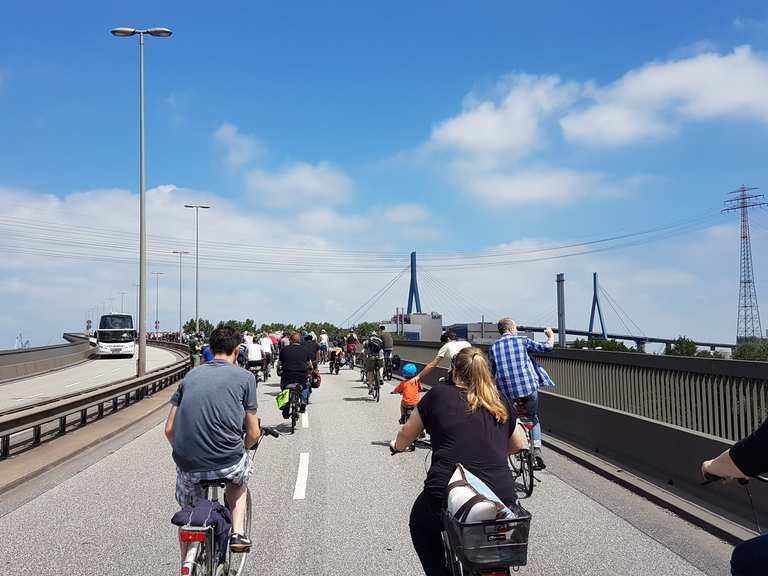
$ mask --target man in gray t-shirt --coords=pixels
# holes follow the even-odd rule
[[[260,432],[256,411],[257,407],[256,382],[254,375],[236,365],[240,336],[235,330],[220,327],[211,334],[210,344],[215,359],[189,371],[171,399],[171,408],[166,425],[166,436],[173,447],[173,458],[177,467],[176,498],[182,506],[203,495],[200,481],[223,478],[228,479],[225,496],[232,512],[233,530],[230,547],[234,552],[247,552],[250,548],[251,542],[243,533],[247,484],[252,471],[251,461],[246,450],[258,441]]]

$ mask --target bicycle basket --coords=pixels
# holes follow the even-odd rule
[[[516,517],[512,519],[494,520],[480,522],[462,523],[453,518],[447,511],[443,511],[443,524],[446,530],[450,544],[462,564],[475,570],[492,567],[523,566],[527,564],[527,552],[531,515],[520,504],[511,507]]]

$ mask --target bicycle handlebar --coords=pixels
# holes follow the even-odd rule
[[[704,473],[704,480],[701,485],[707,485],[718,482],[727,480],[726,478],[716,475],[709,473]],[[743,485],[748,484],[751,479],[753,479],[764,483],[768,483],[768,478],[763,476],[754,476],[747,478],[736,478],[737,482]]]

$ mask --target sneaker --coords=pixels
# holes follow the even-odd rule
[[[229,543],[231,551],[235,553],[246,553],[250,551],[251,545],[251,540],[247,537],[241,534],[237,533],[233,533],[230,537]]]
[[[289,409],[287,408],[283,408],[282,411],[282,415],[284,419],[288,419],[289,417]]]
[[[534,470],[544,470],[546,467],[542,455],[542,451],[540,447],[534,447]]]
[[[306,411],[306,404],[302,403],[299,409],[300,413],[305,413]]]

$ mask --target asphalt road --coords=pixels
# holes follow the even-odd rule
[[[87,389],[98,385],[129,378],[135,374],[136,366],[136,358],[107,358],[92,360],[64,369],[0,385],[0,412],[35,403],[62,395]],[[169,350],[147,346],[147,370],[150,371],[172,363],[178,360],[177,356]]]
[[[397,431],[399,397],[386,394],[378,404],[368,401],[366,390],[355,379],[359,372],[344,370],[338,378],[325,375],[322,387],[314,392],[305,427],[278,439],[266,438],[256,455],[256,472],[249,483],[254,497],[255,548],[248,561],[247,575],[422,575],[408,535],[407,521],[410,508],[423,483],[426,450],[390,457],[386,444]],[[57,573],[85,575],[138,574],[154,575],[178,573],[177,537],[169,519],[177,507],[173,498],[174,467],[159,424],[70,477],[62,479],[49,490],[0,517],[0,564],[4,574]],[[534,495],[523,504],[533,513],[528,565],[519,574],[540,575],[654,575],[684,576],[725,574],[730,547],[663,510],[601,478],[588,473],[563,457],[548,453],[548,470],[541,473]],[[260,384],[260,414],[265,424],[282,422],[274,404],[275,383]],[[307,463],[306,489],[302,495],[300,471],[302,461]]]

